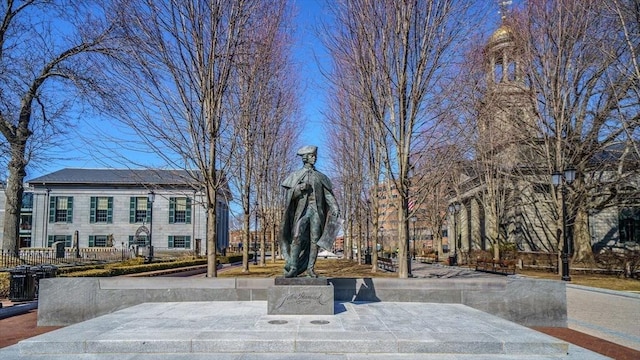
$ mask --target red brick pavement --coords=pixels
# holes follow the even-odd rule
[[[640,351],[635,350],[621,345],[573,330],[568,328],[546,327],[534,327],[533,329],[544,333],[554,337],[609,357],[618,360],[636,360],[640,359]]]
[[[37,326],[37,310],[33,310],[25,314],[15,316],[0,320],[0,349],[14,344],[24,339],[58,329],[61,327],[53,326]]]
[[[545,327],[536,327],[535,330],[545,333],[549,335],[576,345],[618,360],[635,360],[640,359],[640,352],[632,349],[567,328]],[[37,311],[33,310],[25,314],[12,317],[0,320],[0,349],[15,344],[21,340],[61,328],[54,326],[37,327]]]

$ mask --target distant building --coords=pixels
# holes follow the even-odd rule
[[[512,30],[504,23],[490,38],[485,48],[487,87],[483,104],[479,110],[477,158],[468,162],[461,172],[457,191],[449,200],[451,204],[459,204],[459,210],[449,216],[449,233],[457,238],[457,251],[467,254],[475,250],[489,250],[494,244],[513,245],[519,251],[536,251],[552,253],[559,251],[559,242],[557,230],[558,215],[552,210],[556,208],[552,194],[555,190],[550,184],[551,175],[543,157],[535,154],[544,154],[544,140],[537,129],[534,105],[536,99],[523,74],[520,52]],[[624,154],[624,146],[608,146],[590,160],[603,165],[592,173],[584,174],[585,178],[596,179],[603,184],[587,195],[592,199],[611,196],[608,207],[588,208],[586,222],[591,238],[592,248],[596,251],[604,247],[631,247],[640,244],[640,182],[636,176],[629,176],[626,185],[616,189],[617,197],[605,192],[610,173],[617,170],[617,165]],[[628,155],[626,169],[635,168],[640,161],[637,157]],[[481,167],[477,164],[494,164]]]
[[[204,193],[198,185],[184,170],[123,170],[101,169],[72,169],[66,168],[28,181],[23,198],[20,229],[20,247],[50,247],[55,242],[63,241],[66,247],[74,247],[73,234],[78,231],[78,247],[103,247],[126,248],[132,245],[146,246],[153,245],[155,250],[198,250],[201,254],[205,254],[207,218]],[[223,249],[229,246],[229,219],[228,196],[218,196],[217,213],[217,248]],[[0,189],[0,214],[4,214],[4,189]],[[3,225],[0,221],[0,238]]]
[[[379,242],[376,247],[380,250],[384,249],[393,251],[399,247],[398,238],[398,215],[397,203],[399,194],[393,184],[385,183],[380,183],[376,188],[375,196],[378,198],[379,212],[379,229],[377,229]],[[434,232],[439,231],[442,239],[444,248],[448,248],[447,228],[446,225],[439,229],[434,229],[435,225],[430,223],[427,212],[429,211],[427,204],[424,202],[417,204],[411,200],[409,202],[409,229],[410,251],[420,255],[428,252],[437,250]],[[373,248],[373,239],[371,245]]]

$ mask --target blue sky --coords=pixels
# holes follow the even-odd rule
[[[317,35],[318,29],[321,23],[329,21],[329,15],[325,8],[325,0],[294,0],[299,11],[296,19],[298,37],[294,51],[294,60],[300,64],[300,77],[303,82],[303,93],[301,99],[301,104],[305,121],[300,141],[301,145],[314,145],[319,147],[318,158],[318,167],[321,169],[327,165],[329,160],[325,134],[322,126],[324,119],[323,113],[326,99],[325,87],[322,70],[328,71],[331,62],[327,52]]]
[[[295,2],[298,9],[298,15],[296,19],[297,40],[294,49],[294,60],[299,66],[302,91],[300,100],[304,122],[304,128],[300,141],[301,145],[315,145],[320,147],[318,165],[321,170],[329,164],[328,150],[323,128],[325,100],[325,85],[321,70],[330,70],[330,59],[317,35],[318,28],[322,22],[331,21],[325,7],[325,0],[289,0]],[[101,131],[135,141],[123,126],[95,115],[89,115],[83,119],[78,128],[71,130],[66,145],[59,147],[58,154],[64,154],[67,159],[49,161],[45,164],[30,167],[27,177],[29,179],[67,167],[103,168],[108,167],[123,168],[127,165],[125,158],[120,161],[107,159],[91,148],[98,145],[77,140],[82,137],[100,136]],[[496,28],[499,20],[498,7],[496,3],[495,19],[487,19],[488,32]],[[149,156],[149,166],[155,166],[160,161]],[[133,157],[146,159],[146,155],[129,154]]]
[[[321,62],[323,67],[328,67],[328,57],[319,39],[315,36],[316,28],[320,21],[326,21],[327,17],[323,15],[324,0],[293,0],[298,8],[298,15],[296,19],[297,40],[294,49],[294,60],[299,66],[302,91],[301,98],[302,113],[305,121],[300,143],[314,145],[324,148],[325,138],[322,129],[323,110],[325,97],[321,72],[317,60]],[[30,166],[26,180],[36,177],[67,167],[92,168],[103,168],[107,167],[124,168],[126,164],[125,158],[118,161],[107,159],[91,146],[100,146],[79,139],[83,137],[100,136],[100,132],[135,141],[130,131],[123,129],[121,125],[95,114],[83,113],[83,119],[79,123],[77,128],[70,130],[68,136],[61,146],[52,149],[53,157],[59,158]],[[133,158],[148,157],[150,162],[159,162],[151,156],[129,152]],[[319,154],[319,164],[323,163],[329,159],[321,150]]]

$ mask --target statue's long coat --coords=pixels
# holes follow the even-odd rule
[[[283,216],[281,232],[281,243],[285,260],[289,261],[289,255],[288,250],[292,242],[296,224],[299,219],[303,216],[308,205],[307,195],[302,196],[299,200],[294,200],[294,193],[297,185],[303,182],[304,177],[309,169],[303,168],[292,173],[283,181],[281,185],[286,191],[286,206]],[[332,186],[331,182],[327,176],[313,169],[313,175],[311,184],[315,197],[315,202],[321,225],[321,234],[324,230],[327,214],[330,210],[330,206],[335,203],[332,192]],[[300,253],[296,262],[297,268],[300,273],[307,269],[308,262],[308,258],[311,241],[306,235],[300,238]],[[327,199],[325,195],[326,190],[331,199]]]

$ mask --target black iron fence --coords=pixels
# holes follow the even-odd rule
[[[128,250],[124,250],[112,248],[95,248],[77,249],[66,248],[62,251],[51,248],[42,248],[38,249],[32,248],[24,248],[19,250],[17,255],[13,252],[0,250],[0,269],[6,269],[24,265],[31,265],[31,266],[44,264],[67,265],[73,265],[100,262],[112,262],[121,261],[130,255]]]

